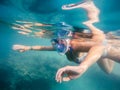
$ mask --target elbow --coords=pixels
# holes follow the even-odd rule
[[[114,68],[107,68],[99,65],[100,69],[105,73],[107,74],[111,74],[113,69]]]
[[[112,72],[112,67],[111,69],[105,70],[103,71],[107,74],[111,74]]]

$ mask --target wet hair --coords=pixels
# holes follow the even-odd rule
[[[77,36],[85,38],[92,38],[93,34],[92,33],[88,33],[82,32],[86,29],[88,28],[85,28],[73,26],[74,31],[73,31]]]
[[[83,29],[87,29],[82,27],[73,26],[73,30],[74,28],[73,32],[81,32],[85,30]]]

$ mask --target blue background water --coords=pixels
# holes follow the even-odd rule
[[[17,34],[16,31],[11,28],[12,24],[13,23],[17,20],[21,20],[33,22],[54,23],[63,21],[71,25],[82,27],[83,27],[82,22],[86,20],[87,20],[85,11],[81,9],[77,9],[68,11],[62,11],[60,7],[64,4],[81,1],[79,0],[26,0],[0,0],[0,90],[120,90],[120,75],[119,68],[120,68],[119,64],[116,64],[115,68],[112,74],[108,75],[107,75],[99,69],[99,68],[96,64],[91,67],[81,78],[68,82],[61,83],[63,84],[56,83],[55,79],[54,79],[57,69],[66,65],[76,65],[66,60],[65,56],[61,56],[59,55],[55,52],[40,52],[32,51],[23,53],[19,53],[12,50],[12,45],[15,44],[36,45],[50,45],[49,39],[44,39],[31,37],[27,37],[23,35]],[[119,6],[120,1],[118,0],[94,0],[97,7],[101,10],[100,17],[100,22],[96,24],[96,26],[105,31],[115,30],[119,30],[120,28],[120,4]]]

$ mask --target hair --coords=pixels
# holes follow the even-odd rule
[[[81,32],[85,30],[83,29],[87,29],[82,27],[73,26],[74,31],[72,32]]]
[[[74,26],[73,25],[74,32],[73,30],[75,36],[76,34],[77,36],[77,37],[90,38],[92,38],[93,34],[92,33],[88,33],[82,32],[86,29],[88,28],[81,28]]]

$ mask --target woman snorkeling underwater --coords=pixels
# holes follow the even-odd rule
[[[111,59],[114,61],[116,60],[114,60],[116,56],[114,57],[112,56],[115,56],[109,53],[113,51],[109,50],[108,46],[111,47],[111,44],[115,42],[114,41],[116,42],[117,41],[113,39],[109,40],[106,41],[105,37],[103,32],[99,31],[94,31],[91,33],[93,34],[92,38],[86,36],[86,39],[84,36],[83,38],[81,37],[77,39],[78,38],[73,38],[69,40],[70,39],[52,39],[52,45],[54,46],[30,46],[18,45],[14,45],[14,50],[17,50],[22,52],[25,51],[30,50],[47,51],[55,51],[57,50],[60,54],[64,54],[65,53],[68,59],[69,60],[77,63],[80,64],[79,66],[74,66],[65,67],[59,70],[57,75],[59,74],[60,70],[61,70],[65,69],[63,70],[72,69],[72,67],[74,71],[75,67],[78,71],[80,66],[83,67],[84,66],[86,66],[82,69],[87,70],[93,63],[97,62],[98,64],[105,72],[110,73],[112,71],[113,65],[113,61],[112,63]],[[68,78],[64,78],[65,81],[69,79]],[[118,50],[113,48],[115,52],[116,50]],[[109,56],[113,57],[114,58],[109,58],[111,57]],[[94,29],[94,30],[96,29],[94,26]],[[95,36],[94,34],[93,32],[95,32]],[[81,64],[84,65],[82,66],[81,66]],[[116,54],[118,52],[114,53]],[[70,71],[71,73],[72,71],[72,70]],[[92,26],[93,28],[93,25],[91,25]],[[106,44],[109,43],[108,45]],[[115,46],[114,44],[113,47]],[[98,36],[98,40],[97,38]],[[102,40],[103,38],[103,42]],[[86,58],[87,56],[87,60]],[[94,37],[96,38],[93,38]],[[87,61],[84,61],[85,60]],[[106,65],[103,65],[104,64]],[[78,67],[78,69],[77,68]]]
[[[112,60],[120,63],[120,54],[119,56],[120,50],[120,46],[117,46],[118,43],[120,43],[120,40],[112,39],[107,39],[105,34],[99,29],[95,27],[92,23],[93,23],[99,20],[97,17],[99,12],[99,11],[96,10],[96,12],[93,10],[96,9],[94,3],[91,1],[88,5],[86,2],[80,5],[82,6],[79,7],[83,8],[88,11],[88,16],[90,20],[89,21],[84,23],[91,31],[92,36],[88,38],[82,37],[78,38],[64,39],[53,39],[52,42],[52,46],[32,46],[14,45],[13,48],[15,50],[21,51],[34,50],[38,50],[43,51],[41,50],[48,51],[53,51],[57,50],[60,53],[65,53],[68,59],[78,63],[80,65],[76,66],[67,66],[62,68],[57,71],[56,78],[57,82],[68,81],[72,79],[78,78],[79,77],[92,65],[97,62],[100,64],[100,66],[105,66],[103,67],[101,68],[107,67],[107,65],[110,66],[109,70],[112,70],[113,64]],[[82,60],[78,58],[81,57],[81,52],[83,53],[87,53],[86,55],[82,55],[84,56],[82,59]],[[105,59],[107,58],[107,63],[104,65],[99,63],[99,62],[103,61],[104,62],[106,61]],[[91,6],[92,10],[90,11],[89,7],[90,8]],[[68,75],[64,77],[64,74],[66,74]],[[90,16],[91,12],[92,14],[92,17],[91,14]],[[93,14],[93,13],[97,13],[95,14]],[[70,37],[72,35],[71,33]],[[72,54],[72,58],[71,56]],[[117,44],[114,44],[115,43]]]

